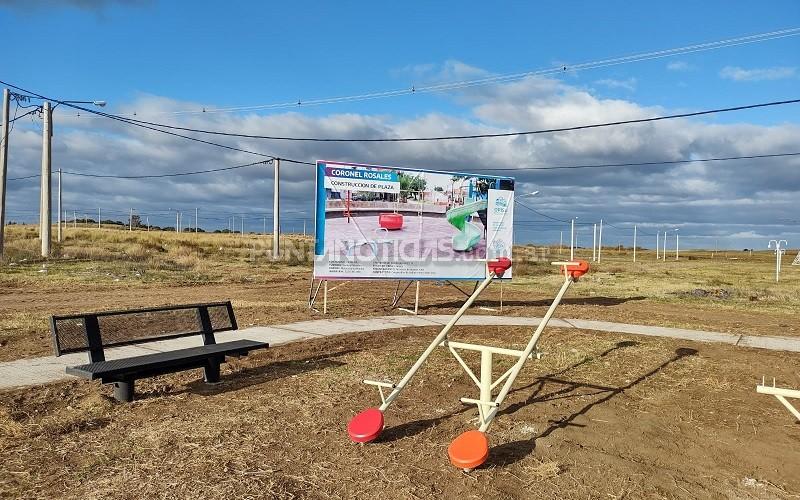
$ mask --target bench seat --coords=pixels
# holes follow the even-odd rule
[[[102,361],[65,368],[67,374],[92,380],[99,379],[110,382],[126,378],[132,375],[147,376],[157,374],[159,370],[166,369],[165,373],[173,372],[180,368],[205,367],[208,360],[223,357],[227,355],[246,355],[249,351],[269,347],[268,343],[243,339],[222,343],[188,348],[107,361]]]
[[[178,305],[114,311],[104,311],[50,317],[55,356],[78,352],[88,352],[89,363],[65,368],[67,374],[92,380],[100,380],[105,384],[113,384],[114,399],[127,402],[134,399],[134,383],[139,379],[198,368],[203,368],[205,383],[216,383],[220,381],[220,365],[225,362],[227,356],[246,356],[251,351],[269,347],[268,343],[244,339],[235,340],[217,344],[215,333],[238,330],[231,301],[209,303]],[[202,337],[203,345],[163,352],[153,350],[153,353],[113,360],[105,360],[105,349],[180,338],[196,335]]]

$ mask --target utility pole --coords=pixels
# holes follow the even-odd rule
[[[149,216],[147,216],[146,219],[147,232],[149,232],[150,231]]]
[[[129,217],[129,231],[132,231],[132,216],[133,208],[130,208]]]
[[[593,225],[593,252],[592,261],[595,262],[597,257],[596,254],[597,246],[596,248],[597,240],[597,225],[595,222]]]
[[[564,230],[560,231],[560,235],[559,252],[559,256],[562,252],[563,244],[563,231]]]
[[[307,220],[303,219],[303,236],[306,236],[306,221]]]
[[[276,157],[273,161],[274,171],[273,205],[273,259],[278,259],[280,256],[279,244],[280,232],[280,213],[279,209],[280,201],[280,184],[279,180],[280,176],[280,159]]]
[[[180,212],[176,210],[176,233],[179,233],[180,213]]]
[[[267,218],[268,217],[264,216],[263,221],[263,234],[266,235],[266,222]]]
[[[73,229],[76,229],[77,227],[77,212],[75,211],[73,211]]]
[[[52,128],[52,115],[51,106],[49,101],[44,101],[43,106],[43,143],[41,169],[40,212],[40,225],[41,253],[42,257],[49,257],[51,250],[51,221],[52,217],[51,210],[51,150]]]
[[[58,224],[57,233],[57,240],[59,243],[62,242],[62,221],[61,217],[62,209],[62,170],[63,169],[59,168],[58,173],[58,188],[57,211],[57,220]]]
[[[98,229],[101,229],[101,209],[102,208],[98,207]]]
[[[662,257],[665,262],[666,260],[666,255],[667,235],[667,231],[664,232],[663,244]]]
[[[660,249],[660,233],[661,232],[657,231],[656,236],[657,236],[656,251],[656,257],[658,261],[660,258],[660,253],[659,255]]]
[[[245,218],[243,214],[241,217],[241,235],[244,236],[244,226]]]
[[[195,234],[197,234],[198,230],[198,209],[196,206],[195,213]]]
[[[601,262],[602,242],[603,225],[603,221],[601,218],[599,228],[598,242],[597,255],[597,262]]]
[[[633,260],[634,264],[636,262],[637,240],[637,227],[638,226],[634,225],[633,247]]]
[[[4,253],[5,208],[7,168],[7,161],[9,134],[9,110],[10,94],[7,88],[3,90],[2,113],[2,122],[0,125],[2,132],[0,135],[0,258],[2,258]]]
[[[679,260],[679,233],[677,232],[678,230],[676,229],[676,248],[675,259],[676,261]]]

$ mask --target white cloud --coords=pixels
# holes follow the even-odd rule
[[[153,0],[0,0],[0,7],[6,6],[17,9],[48,9],[60,7],[72,7],[84,10],[91,11],[101,10],[115,4],[127,6],[143,6],[153,4]]]
[[[672,61],[667,64],[666,68],[671,71],[681,72],[688,71],[695,68],[685,61]]]
[[[395,78],[410,78],[418,85],[456,82],[475,79],[485,77],[491,75],[487,71],[460,61],[451,59],[439,64],[430,63],[411,65],[406,66],[391,72]]]
[[[760,68],[747,69],[736,66],[726,66],[720,72],[720,77],[736,81],[755,81],[776,80],[790,78],[794,78],[797,73],[797,67],[782,67]]]
[[[541,190],[535,208],[564,220],[576,215],[588,221],[602,217],[618,226],[633,222],[658,224],[690,223],[681,234],[744,231],[742,224],[760,225],[794,212],[800,192],[800,157],[607,169],[504,171],[530,190]],[[228,145],[306,161],[325,159],[448,170],[469,170],[672,160],[795,151],[800,125],[706,124],[700,121],[672,120],[664,122],[562,133],[467,141],[396,143],[304,143],[201,136]],[[657,107],[646,107],[626,99],[603,99],[584,89],[553,79],[531,77],[514,83],[468,89],[458,100],[465,108],[457,115],[432,112],[411,118],[352,113],[317,116],[294,112],[263,116],[226,114],[162,115],[163,110],[196,109],[203,106],[155,96],[141,96],[117,112],[137,111],[138,117],[188,127],[267,135],[329,137],[390,137],[469,134],[559,127],[656,116],[670,111]],[[61,106],[55,114],[53,168],[103,174],[150,174],[211,169],[255,161],[252,155],[219,149],[83,113],[78,117]],[[273,175],[270,168],[261,166],[215,174],[147,180],[113,180],[64,176],[64,208],[126,212],[131,207],[154,214],[171,207],[200,208],[202,213],[270,213]],[[39,172],[41,132],[22,119],[10,138],[9,177],[31,175]],[[307,212],[301,216],[311,222],[314,186],[313,167],[285,163],[282,169],[282,208]],[[9,182],[9,220],[36,220],[38,179]],[[519,238],[542,240],[553,236],[543,230],[524,229]],[[226,219],[209,217],[200,225],[226,227]],[[150,219],[154,224],[170,224],[174,215]],[[538,217],[520,210],[518,217],[534,221]],[[465,70],[454,63],[453,72]],[[701,224],[718,223],[714,229]],[[770,203],[746,202],[764,199]]]
[[[619,88],[624,89],[630,91],[636,91],[637,79],[632,77],[624,80],[612,79],[606,79],[596,80],[595,83],[601,85],[605,86],[612,89]]]

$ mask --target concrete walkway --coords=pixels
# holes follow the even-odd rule
[[[388,316],[363,319],[322,319],[281,325],[249,328],[217,335],[218,343],[242,338],[267,342],[274,346],[289,342],[349,333],[444,325],[452,317],[447,315],[430,315],[426,316]],[[800,352],[800,338],[753,336],[725,333],[575,319],[552,319],[549,326],[559,328],[571,328],[623,334],[665,337],[684,340],[721,343],[740,346],[776,350]],[[88,363],[87,356],[84,352],[55,357],[28,358],[0,364],[0,389],[43,384],[69,378],[65,373],[65,367]],[[109,360],[202,345],[200,335],[145,344],[138,346],[128,346],[106,350],[105,356]],[[458,324],[464,326],[537,326],[542,318],[480,315],[464,315]]]

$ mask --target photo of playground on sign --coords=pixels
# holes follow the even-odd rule
[[[483,279],[486,275],[485,259],[511,256],[513,235],[514,178],[494,176],[321,161],[317,161],[315,257],[314,277],[323,280],[347,279],[470,280]]]

